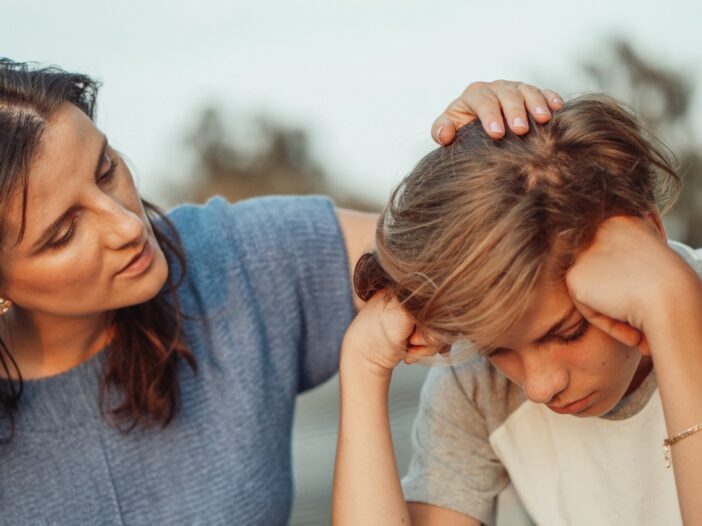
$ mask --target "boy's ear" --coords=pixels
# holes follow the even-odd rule
[[[654,226],[663,240],[668,241],[667,235],[664,228],[660,215],[656,212],[649,212],[643,217],[653,226]]]

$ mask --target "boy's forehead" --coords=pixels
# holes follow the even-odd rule
[[[500,337],[499,347],[510,348],[520,347],[527,343],[531,343],[537,340],[572,311],[573,303],[564,284],[547,283],[536,288],[527,301],[527,306],[524,313],[509,330]]]

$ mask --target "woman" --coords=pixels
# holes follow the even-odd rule
[[[667,243],[660,217],[672,204],[680,182],[664,148],[646,135],[631,113],[605,96],[588,96],[568,102],[548,122],[523,137],[512,135],[499,142],[489,140],[474,126],[465,127],[451,146],[431,152],[399,186],[377,224],[376,251],[363,257],[356,270],[356,288],[369,301],[345,334],[340,365],[342,400],[334,495],[334,524],[470,525],[493,522],[496,496],[511,481],[532,519],[539,524],[701,524],[702,510],[702,322],[702,267],[688,246]],[[394,366],[440,352],[456,340],[471,343],[485,355],[464,365],[430,371],[414,430],[415,455],[401,487],[394,462],[387,413],[387,392]],[[669,470],[660,449],[664,439],[674,467]]]
[[[139,197],[127,165],[92,121],[98,85],[88,76],[4,60],[0,64],[0,338],[0,425],[4,441],[0,447],[0,524],[284,524],[291,505],[290,433],[295,395],[320,383],[335,373],[342,333],[354,314],[349,269],[372,238],[373,216],[336,210],[328,199],[317,197],[268,198],[230,205],[218,198],[201,207],[183,206],[162,217]],[[532,109],[546,103],[541,93],[523,85],[518,93],[510,83],[473,86],[438,119],[433,132],[437,139],[450,142],[456,126],[476,117],[471,108],[489,117],[499,115],[498,95],[521,105],[513,118],[521,118],[526,100]]]

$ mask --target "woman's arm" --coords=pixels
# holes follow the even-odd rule
[[[686,429],[702,422],[702,283],[693,269],[668,247],[658,218],[641,219],[628,217],[613,217],[601,226],[592,246],[581,255],[567,277],[568,286],[579,309],[591,322],[626,344],[638,347],[641,352],[652,356],[669,436],[674,436]],[[673,466],[681,512],[684,524],[702,524],[702,430],[672,446]]]
[[[395,300],[387,301],[380,292],[363,308],[347,332],[343,343],[340,369],[341,407],[333,497],[332,523],[337,526],[354,525],[424,525],[471,526],[480,524],[473,519],[453,511],[425,504],[406,504],[396,466],[388,413],[388,393],[393,369],[401,360],[410,363],[418,357],[434,354],[439,349],[427,347],[421,335],[416,332],[413,321]]]
[[[378,216],[377,214],[367,213],[338,208],[337,215],[344,239],[350,267],[349,271],[352,278],[352,280],[356,264],[361,256],[373,248],[375,232]],[[354,290],[354,303],[357,310],[360,310],[363,305],[363,301],[356,295]]]
[[[488,83],[477,82],[470,84],[458,98],[454,100],[435,121],[432,127],[432,137],[438,144],[447,145],[453,141],[457,129],[479,118],[487,134],[494,138],[500,138],[504,135],[505,119],[511,130],[517,134],[525,134],[528,130],[527,110],[536,122],[543,123],[548,122],[552,112],[560,108],[563,102],[558,94],[550,90],[541,90],[525,83],[500,80]],[[346,244],[351,275],[360,256],[373,247],[377,215],[340,209],[337,213]],[[355,296],[356,309],[360,309],[364,302]]]

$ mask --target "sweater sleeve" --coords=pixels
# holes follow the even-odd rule
[[[255,198],[226,206],[225,218],[232,255],[242,267],[249,283],[252,296],[251,300],[257,307],[271,343],[271,368],[295,368],[298,392],[312,388],[331,377],[338,369],[339,353],[344,333],[354,314],[353,299],[348,260],[344,242],[333,203],[329,198],[317,196]],[[291,343],[297,355],[293,357],[281,355],[289,352]],[[288,339],[286,344],[274,344]]]

